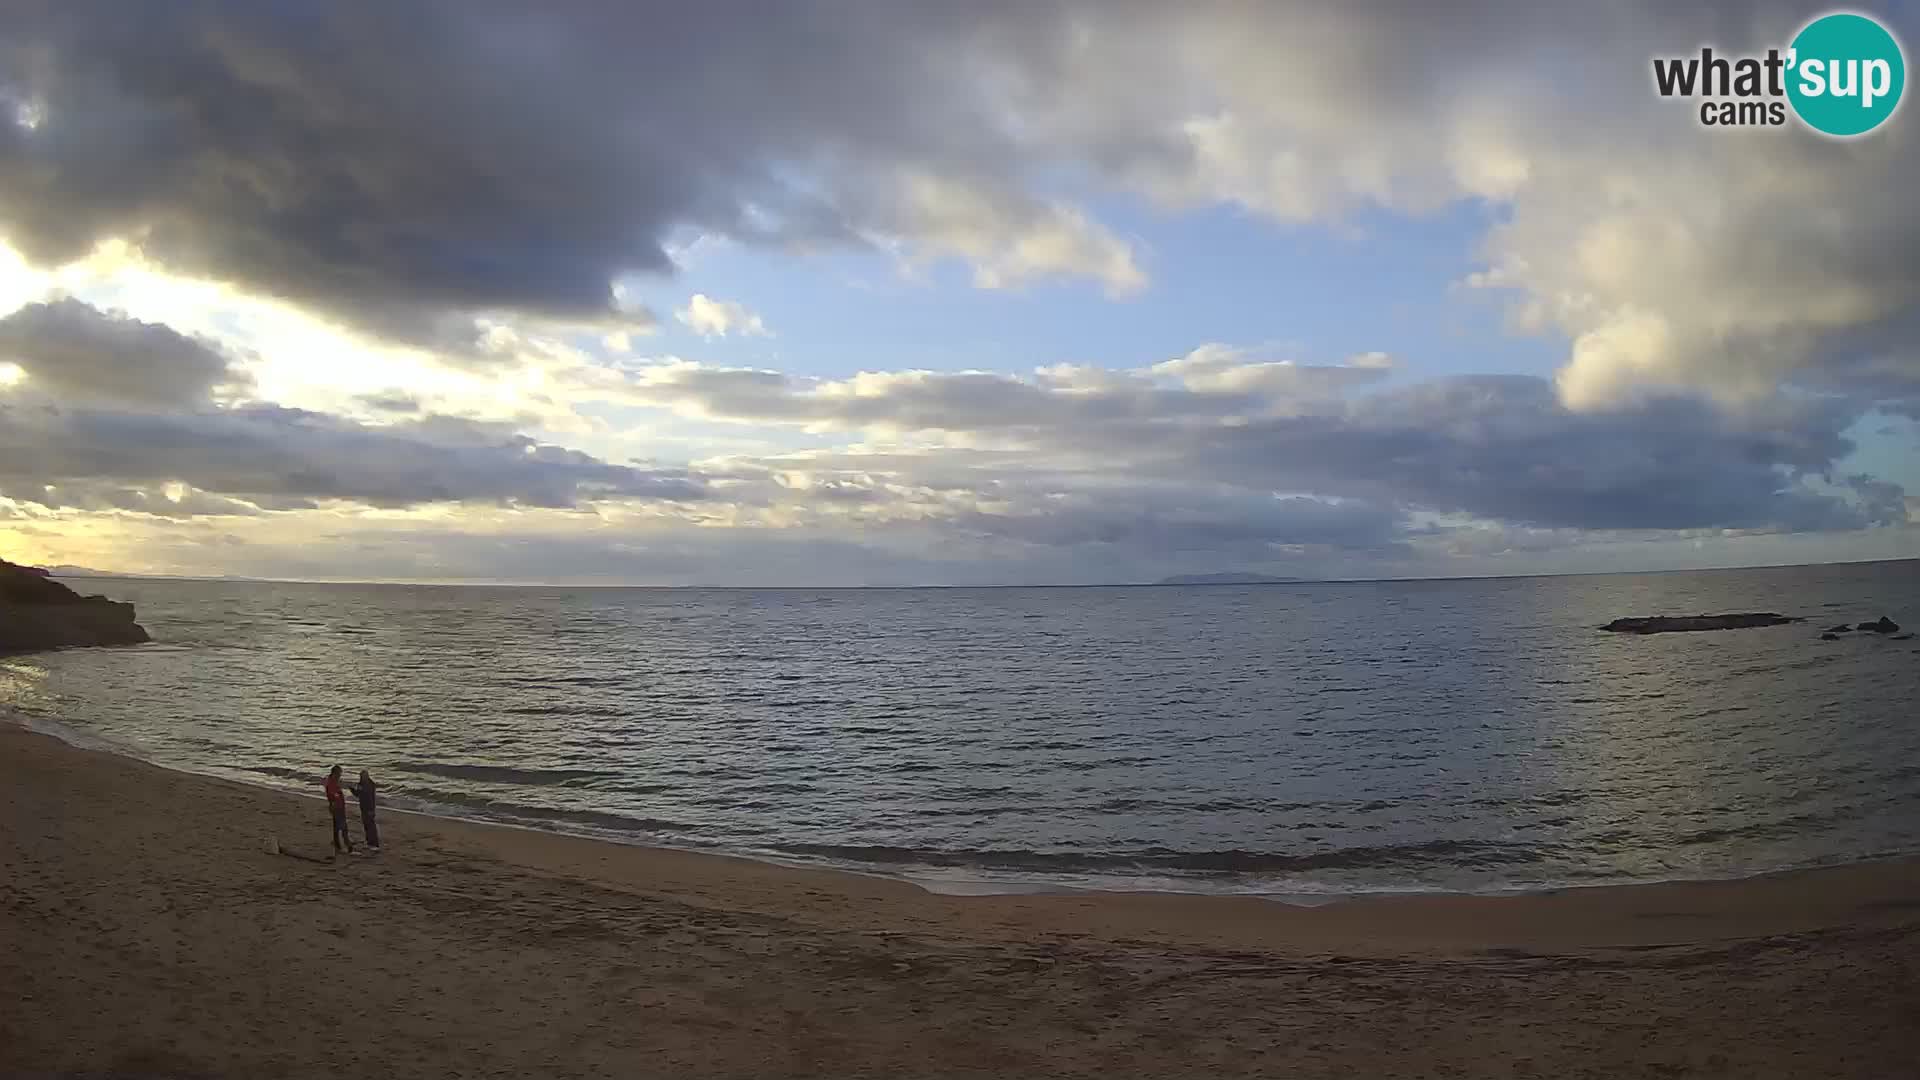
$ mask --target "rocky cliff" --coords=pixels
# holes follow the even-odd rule
[[[51,580],[44,571],[0,560],[0,654],[67,647],[136,644],[151,640],[145,629],[136,623],[133,604],[114,602],[102,596],[81,596],[63,584]]]

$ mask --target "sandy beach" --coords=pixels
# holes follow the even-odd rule
[[[905,883],[386,812],[384,855],[318,864],[267,853],[269,834],[302,854],[326,855],[325,808],[313,799],[165,770],[0,726],[0,1074],[9,1077],[605,1076],[720,1077],[1203,1077],[1910,1077],[1920,1039],[1920,861],[1893,861],[1724,883],[1586,889],[1522,897],[1370,899],[1308,909],[1258,900],[1157,895],[935,896]]]

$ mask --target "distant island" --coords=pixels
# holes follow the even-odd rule
[[[1185,586],[1202,585],[1235,585],[1297,583],[1308,579],[1243,572],[1224,572],[1220,573],[1176,575],[1161,579],[1157,584]]]

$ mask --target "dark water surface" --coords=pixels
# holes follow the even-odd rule
[[[1920,850],[1920,641],[1857,635],[1820,642],[1825,626],[1881,616],[1920,625],[1920,562],[1704,573],[1233,587],[865,590],[525,589],[92,580],[73,584],[133,601],[160,645],[0,659],[0,709],[175,766],[314,791],[325,766],[369,767],[396,804],[618,838],[881,869],[951,890],[1067,886],[1311,894],[1404,889],[1479,890],[1742,874]],[[1594,629],[1619,615],[1771,610],[1810,618],[1786,627],[1634,637]]]

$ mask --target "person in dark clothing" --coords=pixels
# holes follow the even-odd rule
[[[378,852],[381,847],[375,816],[376,806],[376,787],[367,770],[363,769],[359,776],[358,783],[348,787],[359,801],[365,843],[372,850]]]
[[[331,769],[324,786],[332,821],[332,839],[333,847],[336,852],[341,851],[343,843],[348,854],[353,854],[353,846],[348,831],[344,796],[340,782],[341,766],[335,765]]]

